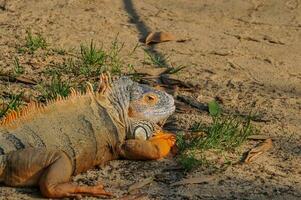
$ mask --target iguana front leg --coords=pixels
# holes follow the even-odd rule
[[[82,194],[93,196],[98,196],[102,195],[109,196],[112,194],[105,192],[102,185],[92,186],[79,186],[71,183],[70,179],[73,170],[70,159],[64,152],[57,150],[48,150],[40,148],[27,148],[29,149],[20,150],[9,153],[6,158],[5,168],[0,176],[2,181],[9,186],[27,186],[38,185],[44,197],[52,198],[73,197]]]
[[[174,134],[160,133],[147,140],[143,140],[135,139],[126,140],[124,144],[121,145],[119,150],[120,156],[127,159],[138,160],[152,160],[159,159],[165,156],[170,152],[171,148],[171,147],[175,145],[176,139]]]

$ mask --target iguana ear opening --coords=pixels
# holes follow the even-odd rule
[[[145,140],[147,140],[149,137],[147,131],[142,127],[137,127],[134,131],[134,139]]]
[[[143,121],[138,121],[132,122],[131,129],[127,134],[127,139],[134,139],[143,140],[147,140],[153,136],[154,132],[156,132],[156,125],[148,121],[145,121],[141,120]]]

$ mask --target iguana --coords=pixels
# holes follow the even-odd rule
[[[106,195],[112,195],[103,189],[103,185],[89,186],[81,186],[70,183],[71,176],[107,162],[121,157],[129,159],[158,159],[166,155],[175,142],[174,134],[162,134],[157,124],[163,121],[174,112],[175,108],[173,97],[165,92],[132,81],[127,77],[121,77],[114,80],[107,74],[102,74],[99,88],[95,92],[89,83],[85,93],[76,92],[73,88],[70,96],[65,98],[60,97],[55,100],[49,101],[46,106],[36,103],[32,103],[20,111],[13,111],[2,120],[0,128],[0,181],[8,186],[38,186],[43,196],[51,198],[73,197],[82,194],[93,196]]]

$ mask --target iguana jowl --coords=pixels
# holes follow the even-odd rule
[[[167,154],[174,142],[174,137],[170,134],[161,134],[153,136],[157,131],[156,124],[165,119],[175,111],[174,99],[166,93],[134,82],[125,76],[112,81],[108,75],[102,75],[99,89],[95,93],[90,85],[86,93],[82,94],[73,90],[68,98],[59,98],[44,107],[36,103],[32,103],[26,108],[18,112],[12,112],[3,120],[0,129],[0,181],[9,186],[29,186],[38,185],[44,197],[58,198],[75,196],[79,194],[95,195],[111,195],[103,190],[103,186],[80,186],[70,183],[71,175],[80,173],[95,166],[120,157],[131,159],[157,159]]]

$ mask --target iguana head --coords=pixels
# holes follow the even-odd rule
[[[129,88],[130,96],[129,108],[128,113],[129,117],[136,118],[144,120],[147,120],[152,122],[157,123],[168,118],[175,110],[174,100],[172,96],[163,91],[150,87],[146,85],[133,82],[132,87]]]
[[[127,117],[132,119],[143,120],[149,121],[153,123],[158,123],[167,119],[175,110],[174,100],[172,96],[163,91],[156,89],[146,85],[137,83],[133,81],[128,77],[123,76],[113,80],[107,75],[102,75],[100,87],[99,92],[105,94],[110,100],[113,106],[117,109],[119,113],[122,113],[124,119]]]

